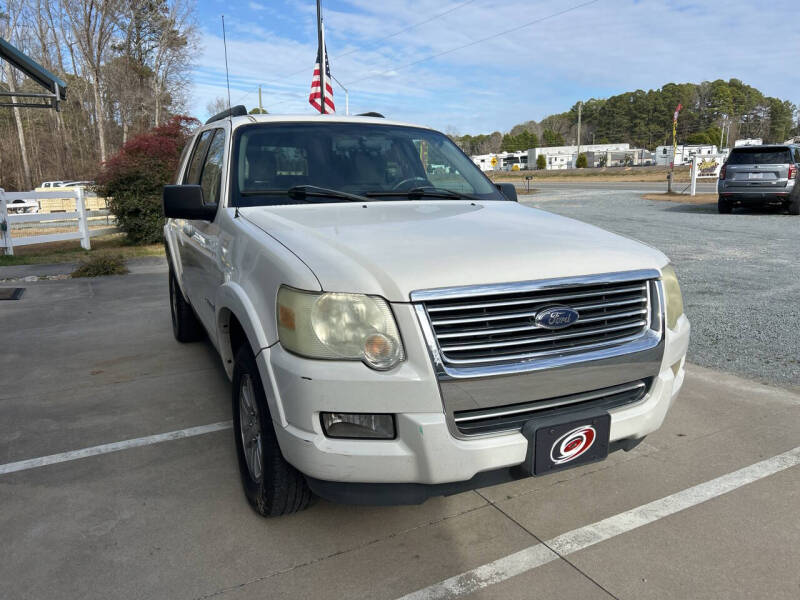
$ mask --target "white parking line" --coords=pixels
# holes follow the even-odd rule
[[[160,434],[100,445],[72,451],[19,461],[0,465],[0,475],[88,457],[97,455],[110,453],[122,450],[201,435],[232,428],[232,421],[224,421]]]
[[[558,536],[542,544],[535,545],[404,596],[398,600],[447,600],[477,591],[488,586],[505,580],[583,549],[712,499],[748,484],[800,464],[800,446],[787,452],[641,506]]]

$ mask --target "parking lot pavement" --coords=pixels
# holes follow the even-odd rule
[[[304,513],[267,521],[248,507],[240,487],[231,431],[229,383],[209,342],[181,346],[173,340],[170,327],[164,262],[125,277],[31,283],[21,301],[1,303],[0,472],[0,598],[171,598],[377,598],[389,600],[416,593],[415,598],[699,598],[797,598],[800,594],[800,449],[800,423],[800,394],[690,364],[683,392],[662,428],[629,453],[613,453],[606,461],[545,477],[533,478],[406,507],[352,507],[319,501]],[[219,431],[4,473],[3,466],[34,458],[204,425],[221,423]],[[683,289],[691,298],[695,279],[689,278]],[[555,544],[561,535],[571,546]]]
[[[543,189],[540,193],[520,199],[525,204],[581,220],[647,243],[665,252],[675,264],[683,291],[686,311],[692,323],[692,339],[688,356],[692,362],[800,390],[800,354],[798,350],[798,333],[800,329],[800,218],[772,208],[748,210],[737,209],[731,215],[719,215],[715,204],[695,205],[642,200],[640,192],[591,189]]]

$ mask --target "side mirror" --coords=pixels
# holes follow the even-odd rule
[[[162,199],[164,214],[167,218],[174,218],[213,221],[217,211],[217,205],[208,205],[204,203],[203,191],[201,185],[168,185],[164,187]]]
[[[516,189],[513,183],[497,183],[496,186],[499,191],[507,198],[512,201],[518,201]]]

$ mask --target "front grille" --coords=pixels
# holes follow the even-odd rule
[[[548,356],[580,352],[625,343],[644,335],[650,323],[651,284],[646,278],[637,280],[567,285],[523,291],[490,291],[479,296],[425,300],[424,305],[443,364],[457,367],[518,362]],[[547,329],[535,323],[535,317],[541,310],[554,306],[566,306],[580,313],[578,320],[568,327],[558,330]]]
[[[650,378],[594,391],[505,406],[493,407],[489,409],[461,411],[454,412],[454,421],[459,433],[466,435],[473,435],[520,430],[528,420],[586,409],[606,410],[637,402],[645,396],[651,383]]]

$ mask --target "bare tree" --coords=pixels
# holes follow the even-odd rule
[[[105,162],[107,158],[105,121],[106,115],[102,86],[102,65],[108,53],[116,27],[117,15],[119,8],[119,0],[62,0],[79,51],[92,82],[94,98],[94,108],[101,162]]]
[[[0,22],[0,33],[4,39],[15,40],[17,27],[23,9],[22,2],[10,1],[6,5],[6,13],[2,14],[3,18]],[[13,113],[16,127],[23,170],[23,184],[29,189],[32,185],[31,172],[28,157],[27,144],[19,107],[13,107]],[[17,91],[15,75],[10,65],[7,61],[5,67],[7,88],[12,93]],[[12,96],[10,100],[14,101],[16,98]]]
[[[197,37],[192,0],[0,0],[0,34],[68,83],[67,101],[61,102],[61,112],[28,109],[0,109],[0,185],[10,190],[30,186],[32,178],[55,179],[94,179],[101,162],[105,161],[130,137],[166,121],[184,107]],[[16,91],[40,91],[37,85],[4,63],[0,67],[0,89]]]
[[[228,108],[228,102],[226,98],[222,97],[218,97],[206,104],[206,109],[209,115],[211,116],[221,112]]]

